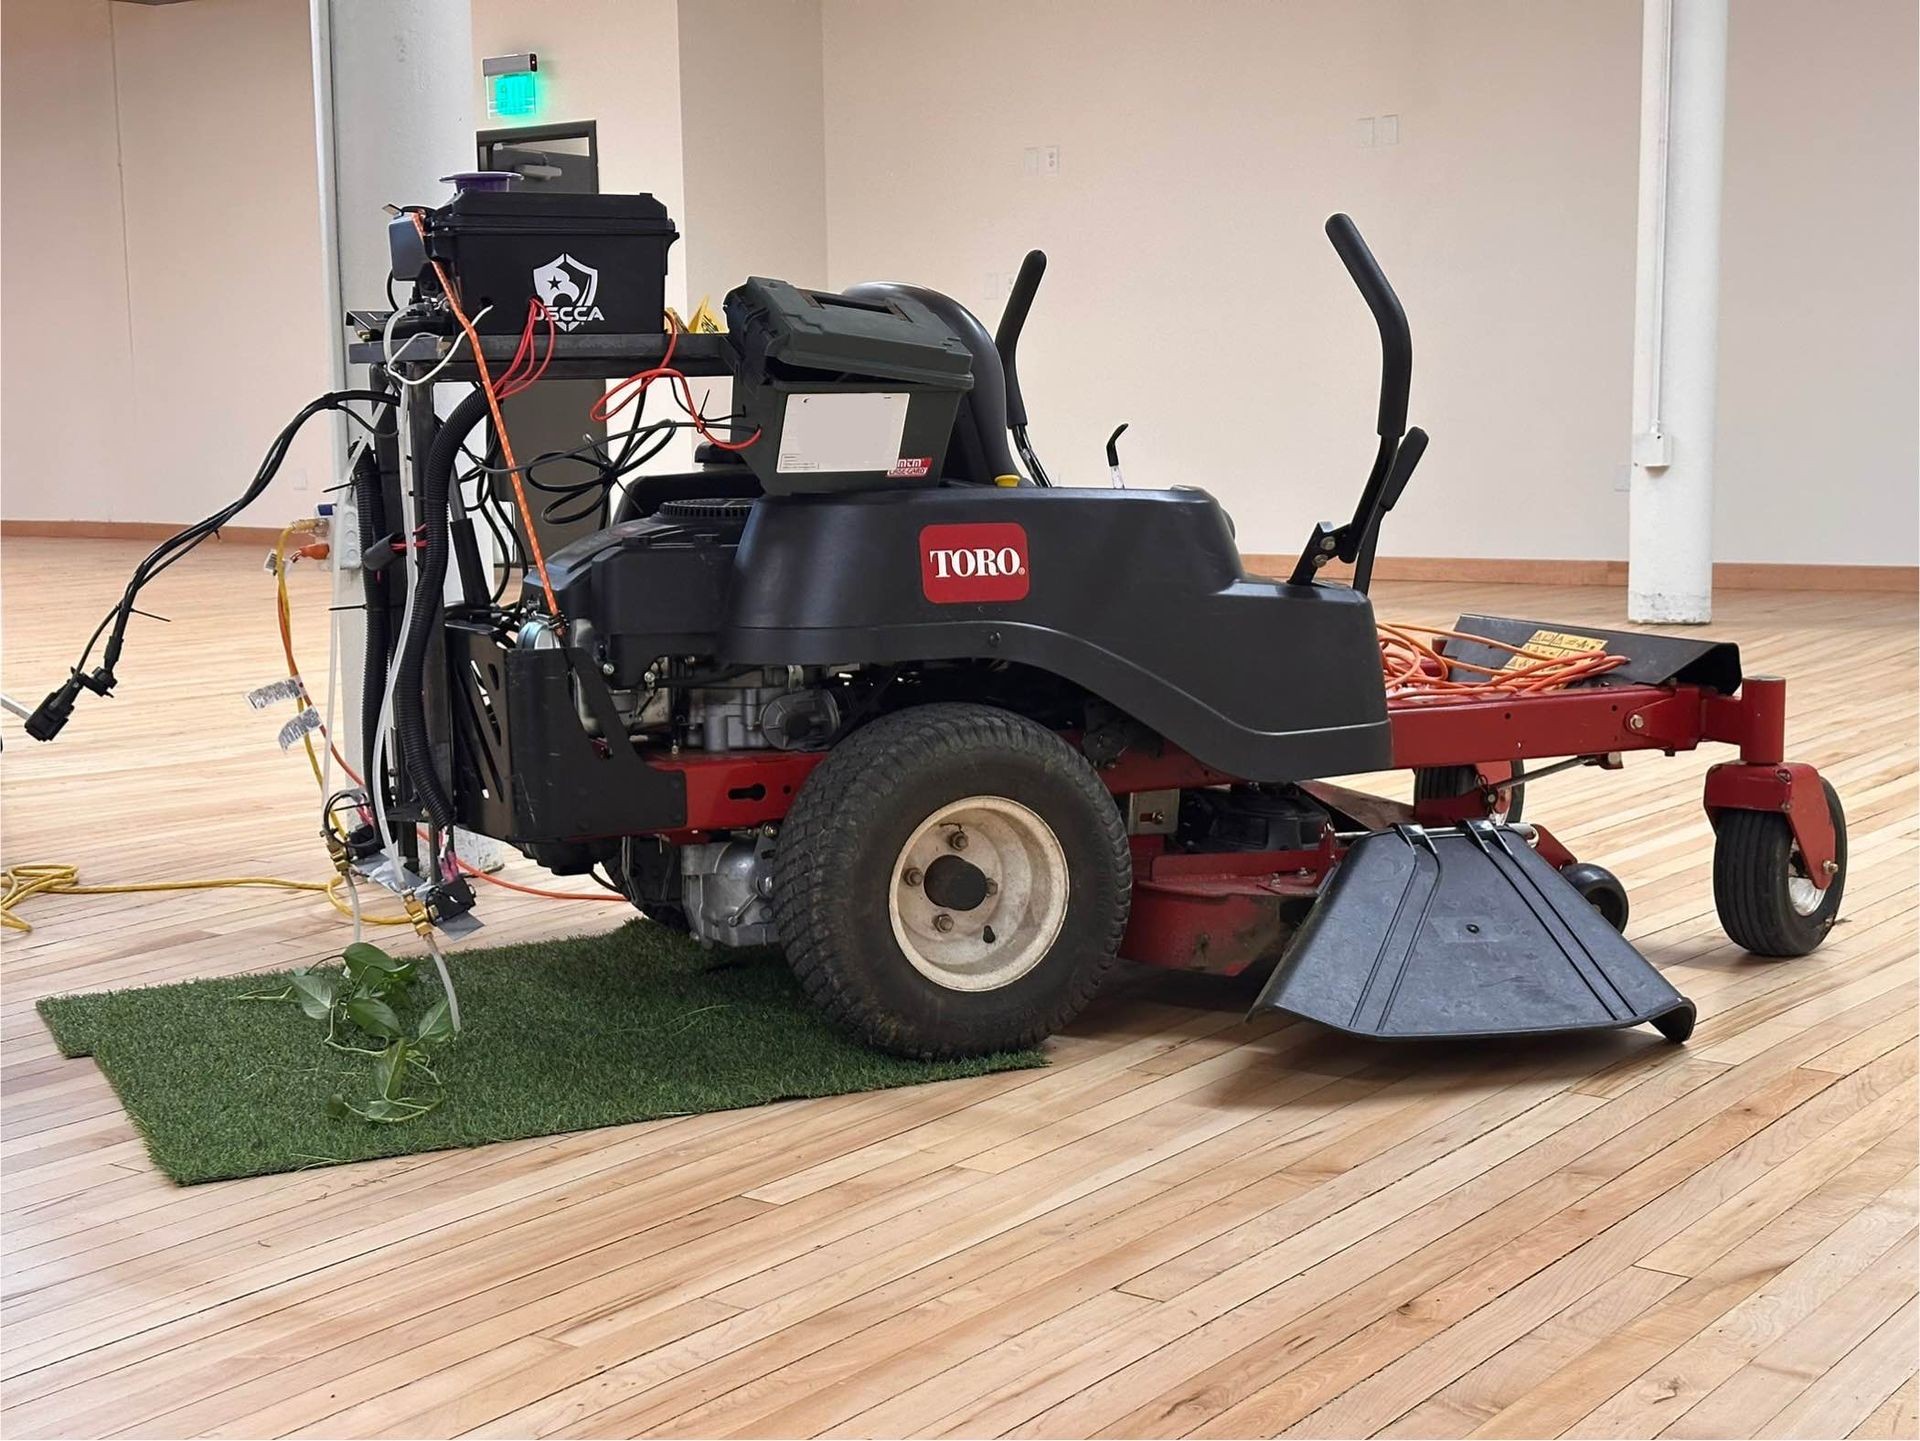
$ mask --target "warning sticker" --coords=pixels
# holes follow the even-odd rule
[[[1512,655],[1501,669],[1512,670],[1538,663],[1538,658],[1543,656],[1558,659],[1603,652],[1606,644],[1599,638],[1542,629],[1535,631],[1529,639],[1521,644],[1523,649],[1532,655]]]

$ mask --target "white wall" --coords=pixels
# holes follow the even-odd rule
[[[0,170],[6,199],[0,210],[0,311],[0,512],[11,518],[69,518],[83,496],[92,501],[127,468],[124,419],[131,406],[131,361],[109,7],[104,0],[9,0],[0,14]]]
[[[119,72],[139,458],[117,486],[132,518],[166,520],[209,513],[242,492],[270,441],[296,409],[330,387],[329,333],[317,190],[308,11],[304,0],[194,0],[186,5],[112,5]],[[247,512],[243,524],[281,523],[311,509],[331,480],[331,448],[322,423],[304,431],[270,493]]]
[[[1126,464],[1135,484],[1201,482],[1229,503],[1248,550],[1291,552],[1314,520],[1349,508],[1368,459],[1376,357],[1369,321],[1319,232],[1328,211],[1354,213],[1407,300],[1417,348],[1413,418],[1435,435],[1425,466],[1383,540],[1387,553],[1589,558],[1624,555],[1639,0],[1068,0],[940,5],[884,0],[473,0],[473,53],[541,52],[549,120],[598,119],[604,189],[653,190],[682,222],[668,292],[680,308],[757,270],[839,285],[882,275],[947,288],[992,320],[1021,253],[1038,243],[1054,258],[1022,355],[1036,438],[1057,475],[1099,484],[1104,435],[1127,419]],[[329,316],[322,301],[303,0],[204,0],[156,8],[83,0],[8,0],[4,13],[6,383],[0,511],[10,518],[185,519],[236,493],[281,417],[324,385]],[[1730,64],[1717,556],[1734,561],[1915,562],[1915,15],[1910,0],[1736,0]],[[327,482],[317,434],[254,520],[295,513]],[[1399,144],[1360,146],[1356,120],[1397,114]],[[1059,144],[1061,175],[1025,175],[1025,148]]]
[[[751,274],[773,275],[801,285],[823,286],[828,278],[821,0],[680,0],[678,9],[686,206],[680,222],[685,235],[689,299],[710,296],[717,309],[727,292]]]
[[[1134,0],[925,5],[903,0],[825,0],[829,268],[836,286],[880,274],[918,278],[997,314],[996,288],[1033,243],[1053,260],[1024,343],[1022,373],[1037,443],[1057,476],[1100,483],[1103,437],[1125,419],[1127,475],[1138,485],[1199,482],[1222,496],[1249,551],[1295,551],[1314,520],[1349,510],[1368,461],[1377,358],[1370,323],[1319,230],[1331,210],[1353,213],[1406,301],[1416,341],[1413,419],[1434,434],[1426,462],[1382,540],[1386,554],[1611,558],[1624,556],[1633,272],[1639,13],[1637,0],[1225,0],[1201,6]],[[1914,562],[1914,55],[1912,6],[1896,0],[1737,0],[1729,125],[1720,557],[1741,560]],[[1873,241],[1825,247],[1818,212],[1844,200]],[[1362,147],[1355,121],[1397,114],[1398,145]],[[1060,145],[1058,177],[1024,174],[1026,146]],[[1807,292],[1825,311],[1782,320]],[[1807,472],[1834,478],[1808,505]]]
[[[1816,5],[1802,0],[1735,0],[1730,25],[1715,555],[1737,561],[1914,563],[1920,510],[1915,464],[1920,225],[1916,215],[1916,60],[1920,23],[1913,0],[1854,0]]]
[[[303,0],[204,0],[164,7],[109,5],[103,0],[10,0],[4,11],[6,146],[5,514],[10,518],[177,521],[211,512],[241,492],[286,416],[327,386],[306,9]],[[309,510],[327,481],[327,444],[317,427],[291,454],[278,485],[245,519],[256,525]]]

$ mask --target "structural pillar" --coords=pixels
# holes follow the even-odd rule
[[[1717,337],[1728,0],[1643,0],[1643,57],[1629,570],[1629,618],[1633,621],[1703,623],[1711,619],[1713,478],[1717,376]]]
[[[448,189],[438,177],[474,166],[472,25],[469,0],[310,0],[318,174],[325,276],[332,318],[332,370],[335,387],[347,386],[345,309],[383,307],[389,266],[385,204],[437,203]],[[335,565],[333,604],[341,625],[341,665],[335,723],[343,755],[359,755],[360,667],[364,638],[359,572]],[[338,416],[334,420],[334,474],[343,479],[351,440],[350,423]],[[349,492],[332,495],[343,525],[353,520]]]
[[[333,379],[340,388],[365,378],[347,373],[343,316],[347,308],[384,308],[389,267],[386,204],[439,204],[451,191],[439,177],[475,167],[474,70],[471,0],[310,0],[317,157],[325,277],[332,317]],[[338,621],[341,662],[336,680],[335,731],[343,755],[360,755],[360,700],[364,629],[358,567],[336,563],[333,572],[333,612]],[[358,430],[337,417],[334,437],[335,475],[343,479],[349,447]],[[357,534],[351,492],[336,491],[331,497],[342,534]],[[336,562],[344,558],[344,547],[334,546]]]

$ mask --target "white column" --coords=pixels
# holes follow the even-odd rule
[[[1644,0],[1638,256],[1629,569],[1629,616],[1633,621],[1702,623],[1711,619],[1713,479],[1721,204],[1728,0]]]
[[[310,0],[314,40],[316,100],[324,226],[343,307],[382,307],[388,264],[384,204],[438,203],[449,192],[438,177],[475,166],[473,39],[470,0]]]
[[[384,308],[388,258],[384,204],[438,203],[449,190],[438,177],[474,166],[472,31],[469,0],[310,0],[322,237],[330,312],[336,321],[350,308]],[[335,609],[341,625],[341,671],[336,723],[341,752],[351,760],[360,753],[360,682],[364,640],[364,620],[354,609]],[[352,608],[362,597],[359,571],[334,566],[333,605]],[[344,326],[332,330],[335,386],[364,381],[364,372],[347,373]],[[349,422],[338,419],[334,436],[335,476],[342,476],[351,436]],[[349,493],[332,495],[343,528],[356,525]]]

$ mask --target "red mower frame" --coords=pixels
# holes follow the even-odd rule
[[[1318,781],[1301,786],[1352,828],[1328,827],[1311,850],[1190,854],[1171,849],[1163,834],[1138,834],[1132,840],[1134,879],[1131,919],[1120,953],[1129,959],[1171,968],[1231,975],[1272,954],[1342,860],[1350,835],[1402,824],[1445,826],[1494,814],[1517,761],[1559,760],[1617,769],[1625,751],[1658,751],[1671,755],[1710,743],[1736,746],[1739,758],[1710,768],[1702,800],[1711,821],[1732,809],[1778,813],[1787,819],[1813,883],[1824,891],[1836,871],[1836,836],[1815,768],[1784,760],[1786,682],[1776,676],[1748,676],[1731,697],[1698,685],[1598,684],[1555,692],[1476,699],[1390,698],[1395,768],[1474,766],[1484,784],[1459,796],[1404,804]],[[687,826],[662,837],[677,844],[781,820],[823,752],[726,752],[651,761],[685,778]],[[1099,772],[1116,797],[1228,784],[1238,780],[1169,745],[1154,754],[1132,749]],[[1530,823],[1525,829],[1538,852],[1562,870],[1576,859],[1546,827]]]

